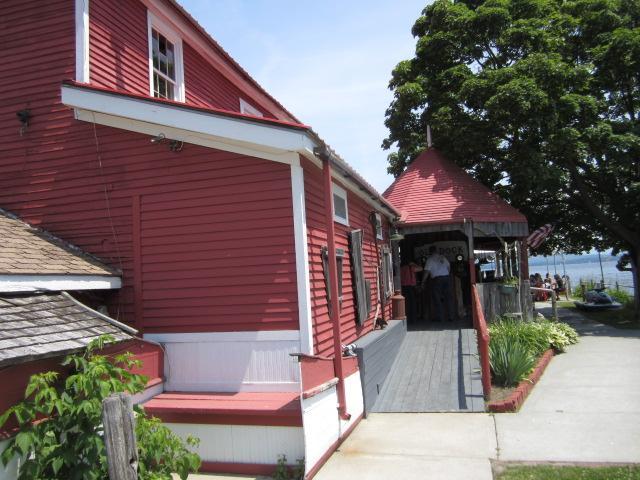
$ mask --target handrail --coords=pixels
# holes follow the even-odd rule
[[[532,291],[539,291],[543,292],[550,293],[550,296],[552,304],[552,312],[553,318],[554,320],[558,320],[557,302],[556,296],[556,292],[552,289],[548,288],[536,287],[530,287],[531,292]]]
[[[490,338],[478,292],[477,287],[474,283],[472,289],[473,303],[472,301],[473,320],[474,328],[476,329],[479,355],[481,368],[482,382],[485,399],[490,397],[491,389],[491,375],[490,370],[489,347]]]

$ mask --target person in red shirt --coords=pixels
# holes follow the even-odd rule
[[[401,266],[401,278],[402,294],[405,299],[406,312],[408,323],[414,323],[416,320],[417,309],[416,298],[416,273],[422,270],[415,262],[409,262]]]

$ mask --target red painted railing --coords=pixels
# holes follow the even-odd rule
[[[485,398],[489,397],[491,390],[491,379],[489,353],[489,344],[490,338],[486,322],[476,285],[472,285],[473,306],[473,321],[477,334],[478,347],[481,369],[483,389]]]

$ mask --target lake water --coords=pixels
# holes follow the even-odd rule
[[[565,272],[571,278],[572,289],[580,284],[580,280],[600,282],[601,276],[600,266],[598,261],[588,261],[573,263],[567,263],[564,268],[561,262],[557,257],[555,269],[552,260],[549,259],[549,272],[552,276],[556,273],[562,276]],[[616,260],[603,258],[602,267],[604,274],[605,283],[607,287],[615,288],[616,282],[622,290],[623,289],[633,293],[633,281],[631,272],[621,272],[616,269]],[[539,273],[544,277],[547,272],[547,268],[545,264],[530,265],[529,270],[530,274]]]

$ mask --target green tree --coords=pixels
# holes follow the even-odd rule
[[[0,428],[13,416],[20,429],[2,453],[1,460],[5,465],[16,455],[22,458],[19,475],[19,480],[103,480],[108,478],[102,422],[102,400],[114,393],[127,392],[134,394],[143,391],[146,383],[146,377],[131,372],[132,367],[140,365],[129,352],[111,357],[97,353],[107,343],[113,341],[113,337],[105,336],[92,342],[83,353],[67,356],[61,364],[70,371],[65,379],[57,372],[44,372],[31,377],[25,392],[25,399],[0,415]],[[144,480],[171,480],[171,472],[178,473],[183,480],[200,467],[200,458],[188,450],[183,441],[154,418],[147,418],[140,407],[136,407],[136,432],[139,454],[139,479]],[[195,446],[198,441],[189,437],[186,445]]]
[[[432,126],[435,146],[480,181],[512,203],[528,217],[532,228],[552,221],[557,226],[552,239],[544,246],[547,252],[555,248],[576,253],[594,248],[628,252],[636,289],[636,316],[639,310],[640,217],[640,0],[438,0],[425,8],[411,30],[417,41],[415,57],[397,64],[389,84],[395,95],[385,120],[390,133],[382,148],[398,147],[389,157],[389,172],[398,176],[426,145],[426,125]]]

